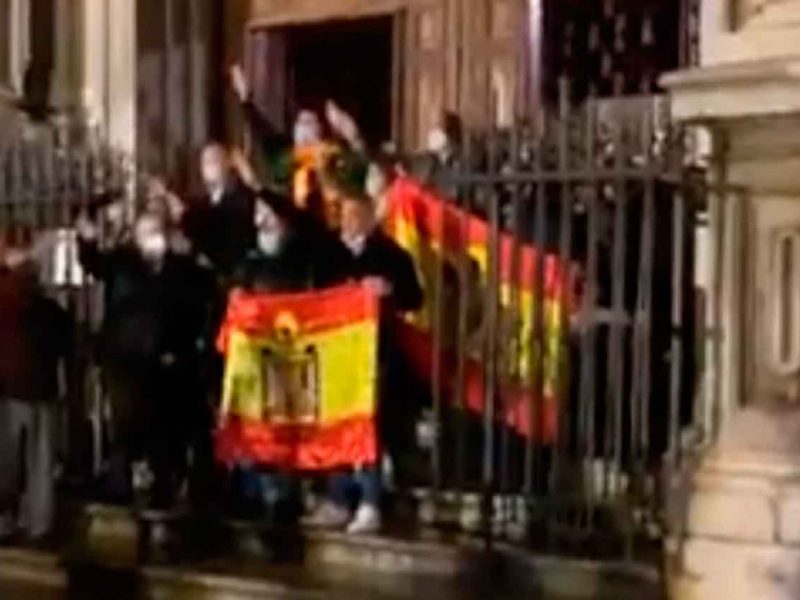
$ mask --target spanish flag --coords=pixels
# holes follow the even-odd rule
[[[455,394],[456,344],[466,345],[463,388],[465,408],[476,413],[483,412],[485,392],[482,345],[485,340],[481,317],[486,314],[486,307],[480,304],[488,284],[491,231],[486,221],[468,213],[410,177],[399,177],[390,188],[386,229],[396,242],[413,256],[425,289],[426,308],[401,326],[401,337],[409,359],[422,377],[433,378],[430,360],[433,350],[432,334],[436,307],[442,307],[443,341],[445,348],[441,372],[444,397],[453,401]],[[567,363],[562,341],[566,312],[574,303],[568,294],[570,277],[556,256],[545,254],[530,245],[520,244],[509,235],[501,233],[497,242],[500,312],[498,328],[501,339],[495,359],[500,379],[498,412],[505,425],[522,435],[548,442],[556,438],[558,383]],[[462,309],[479,316],[476,322],[468,323],[467,340],[453,337],[453,297],[471,304]],[[533,339],[533,317],[537,302],[542,302],[542,333]],[[439,269],[463,275],[462,259],[465,251],[469,265],[466,281],[460,276],[440,277]],[[438,289],[437,278],[446,284],[456,279],[458,290]],[[540,260],[543,271],[543,289],[535,290]],[[451,295],[442,299],[439,293]]]
[[[377,457],[375,414],[379,302],[373,294],[359,286],[346,286],[323,291],[286,295],[232,293],[217,347],[226,357],[220,422],[216,437],[217,459],[227,464],[246,461],[276,468],[309,471],[375,464]]]

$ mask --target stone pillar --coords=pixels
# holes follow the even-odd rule
[[[114,147],[133,156],[136,149],[136,122],[137,2],[130,0],[83,0],[83,20],[81,29],[83,42],[83,74],[82,105],[91,124],[99,126]]]
[[[59,111],[71,110],[77,108],[80,96],[79,73],[77,66],[79,58],[78,45],[76,41],[78,37],[81,12],[80,4],[70,0],[53,0],[55,13],[55,32],[54,57],[50,103]],[[8,0],[0,0],[1,3]]]
[[[663,82],[672,91],[674,118],[707,127],[716,139],[714,159],[728,182],[748,190],[747,199],[736,204],[729,201],[712,214],[711,228],[722,227],[724,210],[725,242],[716,260],[733,267],[719,292],[719,322],[715,333],[721,339],[723,361],[719,375],[721,382],[710,401],[725,408],[714,443],[698,460],[673,526],[678,543],[671,546],[673,598],[744,600],[794,599],[800,597],[800,42],[800,3],[795,0],[704,0],[703,65],[697,69],[671,74]]]

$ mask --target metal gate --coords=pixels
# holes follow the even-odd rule
[[[670,124],[668,100],[657,96],[591,101],[575,108],[563,96],[558,111],[510,130],[468,135],[456,167],[444,183],[461,215],[479,217],[489,226],[482,252],[486,272],[479,285],[473,281],[474,257],[456,231],[461,250],[438,264],[426,290],[434,300],[432,370],[425,467],[416,490],[426,522],[437,527],[480,536],[488,543],[514,542],[533,549],[599,558],[646,558],[658,549],[664,526],[664,496],[686,453],[714,435],[716,366],[720,360],[718,299],[724,273],[714,258],[732,238],[722,234],[727,205],[741,201],[741,192],[723,188],[690,160],[692,136]],[[74,316],[79,350],[70,369],[70,394],[64,413],[66,440],[61,446],[67,473],[82,478],[99,455],[100,388],[90,338],[102,311],[97,291],[77,267],[74,222],[79,213],[94,216],[105,228],[105,238],[114,241],[130,221],[135,184],[132,168],[91,132],[66,126],[18,136],[0,150],[0,228],[7,232],[32,231],[44,267],[43,280]],[[479,412],[466,406],[467,364],[479,364],[482,404]],[[547,285],[546,259],[558,262],[562,278],[548,309],[543,300]],[[532,428],[526,436],[506,416],[512,407],[517,420],[525,413]],[[551,409],[551,435],[534,435],[534,426]],[[698,247],[710,217],[717,226]],[[535,249],[533,266],[524,267],[526,249]],[[511,400],[506,389],[525,391]],[[542,402],[548,385],[551,403]]]
[[[725,206],[741,205],[742,191],[728,188],[696,159],[698,135],[671,124],[668,98],[655,96],[589,100],[576,108],[567,101],[564,83],[559,109],[534,123],[468,137],[453,174],[439,182],[451,193],[456,189],[459,214],[481,216],[488,224],[486,280],[479,290],[468,281],[474,261],[463,237],[460,251],[442,260],[429,284],[437,304],[433,320],[432,423],[439,434],[430,451],[431,488],[421,493],[430,522],[468,529],[488,540],[521,543],[542,551],[599,558],[645,559],[657,556],[666,525],[663,502],[680,474],[686,453],[692,453],[714,434],[713,374],[720,359],[716,309],[723,273],[713,257],[720,255]],[[524,389],[529,423],[540,422],[553,401],[556,430],[552,436],[520,435],[511,414],[521,414],[510,388]],[[484,397],[482,415],[468,409],[464,366],[471,359],[481,362]],[[555,296],[556,308],[547,309],[547,260],[557,260],[564,280]],[[537,249],[534,269],[525,269],[524,248]],[[447,301],[447,285],[456,285],[458,301]],[[707,227],[710,212],[716,224],[711,236]],[[523,302],[525,290],[532,291],[533,302]],[[548,376],[555,389],[548,400]],[[519,358],[527,349],[529,364]]]
[[[129,161],[106,144],[99,132],[70,121],[63,121],[56,125],[18,123],[0,145],[0,231],[4,244],[23,244],[31,249],[40,268],[40,278],[48,293],[68,311],[74,326],[74,351],[65,373],[65,397],[61,403],[58,451],[63,481],[77,480],[86,481],[98,466],[102,414],[98,371],[92,349],[93,332],[102,314],[101,296],[97,287],[82,271],[79,265],[75,223],[79,216],[88,215],[103,226],[102,239],[112,241],[130,219],[131,205],[127,200],[132,179]]]

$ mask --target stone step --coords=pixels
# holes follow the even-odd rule
[[[6,549],[0,551],[0,592],[3,581],[43,588],[36,600],[66,599],[66,588],[92,591],[79,597],[89,599],[115,597],[135,599],[187,598],[259,598],[412,600],[421,597],[430,600],[458,600],[462,598],[610,599],[627,598],[654,600],[662,596],[658,569],[627,564],[594,562],[539,556],[509,545],[495,544],[489,553],[481,540],[447,535],[431,530],[393,531],[392,535],[355,537],[340,533],[281,529],[250,522],[223,521],[186,515],[136,514],[127,509],[90,504],[72,512],[64,531],[66,541],[60,553]],[[0,594],[3,599],[17,595]]]
[[[56,555],[24,550],[0,550],[0,597],[18,600],[65,600],[69,598],[131,600],[272,599],[299,600],[407,600],[422,598],[429,600],[471,600],[489,598],[496,600],[609,600],[623,598],[654,600],[661,598],[658,582],[653,573],[617,566],[549,558],[522,556],[486,557],[483,564],[474,564],[471,573],[455,577],[363,571],[346,567],[323,568],[299,565],[267,565],[250,562],[220,560],[181,566],[147,566],[123,570],[64,563]]]

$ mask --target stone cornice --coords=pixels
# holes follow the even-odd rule
[[[757,60],[742,63],[714,65],[666,74],[661,81],[662,85],[672,92],[673,103],[672,108],[674,118],[682,121],[711,123],[718,121],[800,114],[800,57]]]

